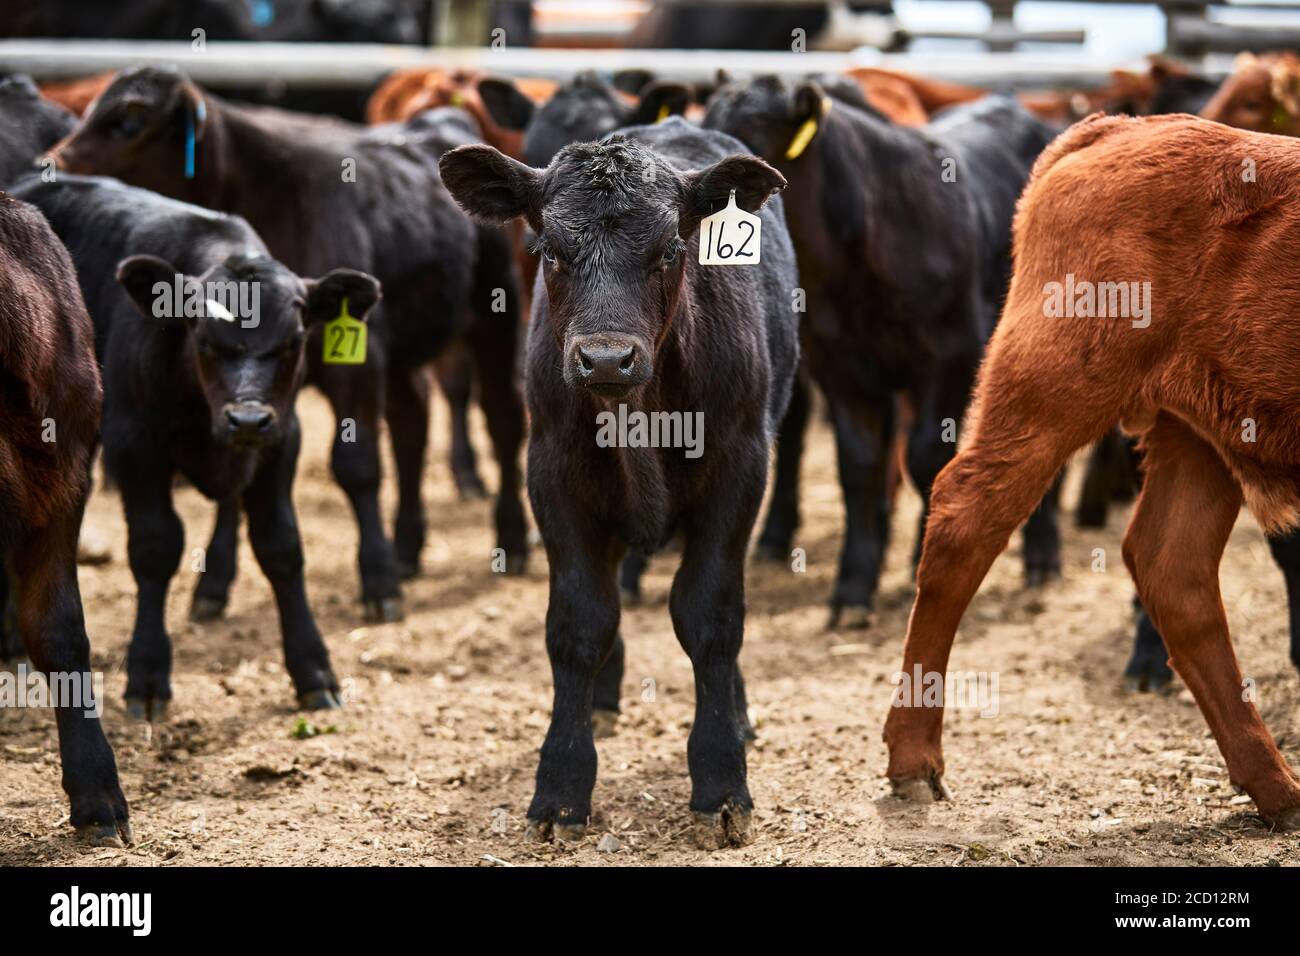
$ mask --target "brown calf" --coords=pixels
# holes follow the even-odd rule
[[[0,192],[0,416],[0,586],[18,613],[0,622],[0,648],[12,649],[12,634],[2,633],[15,625],[35,669],[46,675],[51,692],[76,680],[90,681],[91,663],[75,562],[78,532],[90,482],[90,464],[99,429],[102,392],[91,324],[69,255],[39,211]],[[63,769],[63,785],[71,804],[70,821],[82,839],[101,845],[120,846],[131,839],[127,805],[120,787],[113,754],[101,728],[94,699],[78,693],[79,700],[54,700]]]
[[[1233,129],[1186,116],[1132,118],[1093,116],[1071,128],[1043,152],[1020,204],[1014,230],[1015,271],[1004,312],[985,356],[960,451],[935,480],[904,656],[904,673],[944,674],[957,624],[990,565],[1074,450],[1095,439],[1117,420],[1144,439],[1146,480],[1123,546],[1125,562],[1170,652],[1170,662],[1191,689],[1223,753],[1232,782],[1249,792],[1261,814],[1282,828],[1300,829],[1300,781],[1287,765],[1247,694],[1230,641],[1217,578],[1221,554],[1243,500],[1268,532],[1295,526],[1300,513],[1300,337],[1300,269],[1289,267],[1300,239],[1300,143]],[[925,706],[894,706],[884,728],[890,755],[888,775],[902,795],[942,794],[941,706]],[[1049,317],[1048,294],[1069,277],[1074,283],[1149,282],[1147,319]],[[1253,159],[1256,176],[1242,177],[1245,158]]]
[[[112,72],[105,72],[93,76],[66,81],[48,83],[40,85],[42,97],[57,103],[76,115],[81,116],[90,104],[111,82],[116,74]]]
[[[459,106],[471,114],[479,126],[485,142],[512,157],[521,158],[523,136],[521,131],[504,129],[495,122],[479,96],[477,84],[486,74],[470,70],[448,71],[422,68],[395,72],[388,76],[371,97],[367,106],[367,121],[372,124],[405,121],[423,110],[444,106]],[[521,78],[516,81],[519,89],[535,102],[540,103],[548,99],[558,86],[552,80]]]
[[[1226,79],[1217,93],[1201,112],[1202,117],[1240,128],[1300,137],[1300,59],[1293,53],[1267,54],[1258,57],[1244,52],[1236,60],[1233,74]]]

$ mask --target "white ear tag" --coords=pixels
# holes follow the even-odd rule
[[[762,218],[737,207],[735,201],[735,192],[732,188],[726,208],[721,211],[705,218],[700,222],[699,243],[699,263],[703,265],[751,265],[760,263],[761,235]]]
[[[225,306],[213,299],[207,299],[205,302],[205,309],[207,317],[217,319],[228,322],[235,322],[235,317]]]

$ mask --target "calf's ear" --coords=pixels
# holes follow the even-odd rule
[[[122,260],[117,267],[116,278],[142,313],[147,317],[162,318],[183,316],[183,304],[173,303],[176,280],[179,271],[173,264],[155,256],[137,255]],[[183,286],[189,280],[183,280]]]
[[[732,190],[736,190],[736,206],[752,213],[758,211],[774,191],[784,189],[788,182],[781,173],[757,157],[749,155],[735,155],[724,159],[704,169],[688,173],[685,178],[685,196],[682,213],[679,217],[679,233],[684,238],[689,237],[699,225],[700,220],[725,208]]]
[[[800,84],[794,93],[791,103],[791,118],[797,124],[795,132],[785,151],[785,158],[789,160],[797,159],[807,148],[819,131],[822,118],[829,112],[832,106],[832,100],[817,83],[809,81]]]
[[[306,281],[307,292],[304,316],[307,326],[317,322],[328,322],[340,316],[344,299],[346,298],[348,314],[353,318],[366,321],[370,312],[381,298],[381,287],[379,281],[367,273],[345,268],[331,270],[319,279]]]
[[[501,223],[520,216],[529,215],[535,206],[544,173],[506,156],[493,147],[482,144],[460,146],[444,154],[439,163],[442,178],[453,198],[471,215],[486,222]]]
[[[533,101],[519,90],[513,81],[496,77],[484,77],[478,81],[477,87],[479,95],[494,122],[504,129],[522,131],[527,125],[533,114],[535,107]]]
[[[690,91],[685,85],[665,82],[657,82],[649,85],[641,91],[639,103],[632,111],[626,125],[646,125],[662,121],[670,116],[684,114],[690,101]]]

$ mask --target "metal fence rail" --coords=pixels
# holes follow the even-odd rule
[[[566,79],[575,72],[575,52],[552,49],[425,48],[367,45],[209,42],[200,53],[187,42],[160,41],[0,40],[0,73],[24,72],[42,81],[71,78],[143,64],[176,64],[200,83],[229,86],[275,82],[289,88],[352,89],[371,87],[392,70],[417,67],[469,68],[502,74]],[[925,56],[910,54],[881,54],[868,48],[848,53],[763,53],[732,51],[663,51],[618,49],[582,51],[579,67],[609,73],[628,68],[640,68],[687,82],[712,79],[720,68],[740,77],[761,73],[793,75],[871,65],[991,88],[1087,87],[1105,82],[1111,67],[1082,56],[1010,53]],[[1229,70],[1229,59],[1210,60],[1207,72],[1221,76]]]

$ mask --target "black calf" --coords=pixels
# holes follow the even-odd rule
[[[307,330],[340,316],[345,303],[349,315],[364,320],[379,299],[379,284],[369,275],[342,269],[306,282],[269,256],[259,237],[244,220],[196,208],[109,180],[62,175],[55,184],[28,179],[16,192],[41,208],[72,254],[95,325],[105,383],[103,434],[105,464],[120,488],[127,521],[129,562],[138,587],[137,614],[127,661],[127,705],[132,716],[161,720],[171,696],[171,646],[164,624],[165,596],[182,557],[183,527],[171,504],[172,477],[179,472],[221,507],[233,530],[242,504],[256,559],[272,585],[280,617],[286,664],[302,707],[339,707],[338,684],[305,595],[302,548],[290,493],[301,439],[294,403],[306,369]],[[233,576],[233,535],[218,539],[215,573]]]
[[[931,482],[955,452],[956,426],[962,419],[983,346],[996,320],[1010,275],[1010,224],[1016,200],[1038,152],[1051,139],[1051,130],[1007,98],[995,97],[951,110],[923,130],[895,127],[855,96],[829,96],[812,80],[792,86],[772,76],[747,84],[727,83],[710,98],[704,126],[736,135],[785,174],[792,184],[784,199],[808,297],[801,338],[810,371],[830,402],[846,509],[846,532],[832,605],[832,623],[848,608],[864,619],[872,606],[887,542],[890,511],[886,480],[895,431],[895,393],[905,393],[915,414],[907,440],[907,468],[927,507]],[[1032,585],[1058,571],[1054,491],[1026,530],[1026,578]],[[775,540],[795,523],[787,517],[764,536],[766,549],[788,553],[789,542]],[[789,509],[789,493],[777,497],[773,507]]]
[[[674,628],[695,669],[697,704],[688,750],[696,840],[706,848],[748,841],[752,803],[746,784],[744,698],[737,660],[743,637],[745,551],[764,490],[770,443],[786,406],[797,358],[796,315],[790,304],[798,276],[780,202],[763,203],[785,180],[732,138],[675,120],[560,150],[547,171],[527,167],[487,147],[465,147],[443,157],[442,174],[454,196],[474,215],[496,222],[524,216],[537,235],[543,262],[530,328],[527,389],[532,427],[529,449],[528,491],[551,564],[547,643],[555,684],[554,707],[528,815],[530,836],[578,838],[590,818],[597,757],[592,738],[593,702],[608,714],[617,704],[622,665],[617,567],[629,546],[649,552],[680,531],[685,547],[669,600]],[[761,266],[702,266],[697,262],[700,220],[724,208],[732,190],[740,208],[763,211]],[[600,440],[600,428],[619,413],[669,413],[707,426],[702,454],[691,458],[682,447],[645,447],[634,440]]]
[[[343,265],[373,273],[382,282],[386,300],[374,319],[364,365],[326,365],[320,359],[322,346],[316,331],[308,348],[308,380],[327,394],[339,423],[332,454],[333,473],[349,498],[359,523],[362,597],[369,618],[394,619],[402,615],[398,572],[415,573],[424,539],[424,510],[420,493],[430,414],[423,367],[460,338],[468,347],[481,374],[481,398],[502,475],[496,512],[497,541],[512,572],[524,569],[527,548],[518,463],[524,428],[522,399],[512,376],[518,333],[518,296],[509,245],[499,229],[473,226],[449,198],[438,177],[435,163],[451,142],[464,142],[466,134],[447,119],[456,109],[418,116],[409,123],[369,128],[286,112],[239,107],[202,92],[178,71],[147,68],[124,72],[108,87],[74,133],[52,152],[71,171],[106,173],[171,196],[245,216],[275,256],[300,274],[318,274]],[[380,463],[378,447],[381,415],[386,413],[397,462],[399,494],[394,547],[385,537],[379,510]]]

